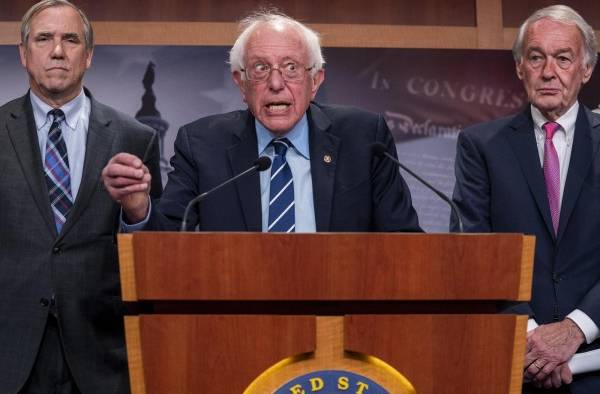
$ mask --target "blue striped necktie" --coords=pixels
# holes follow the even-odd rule
[[[66,220],[69,212],[73,205],[67,151],[60,126],[65,117],[63,111],[59,109],[49,111],[48,115],[53,116],[53,121],[50,128],[46,145],[44,165],[46,183],[57,230],[59,234]]]
[[[271,169],[269,211],[268,232],[295,232],[295,215],[294,192],[293,180],[291,171],[285,156],[288,148],[292,146],[288,139],[284,138],[270,141],[276,151]]]

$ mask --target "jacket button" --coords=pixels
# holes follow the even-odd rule
[[[553,282],[558,284],[562,278],[561,279],[560,275],[554,272],[553,271],[552,276]]]
[[[40,305],[43,307],[47,307],[49,304],[49,300],[46,298],[41,298],[40,301]]]
[[[58,247],[54,247],[53,249],[53,253],[56,254],[60,254],[62,250],[61,249],[61,248],[57,246]]]

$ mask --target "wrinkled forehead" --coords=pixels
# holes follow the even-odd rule
[[[279,60],[285,58],[290,58],[307,63],[308,61],[308,53],[304,37],[297,27],[285,22],[276,22],[274,23],[265,23],[256,27],[249,36],[246,46],[244,56],[246,60],[253,60],[258,58],[268,60]]]
[[[63,5],[56,5],[41,10],[33,15],[31,19],[30,26],[30,31],[39,30],[54,29],[59,28],[62,30],[71,30],[75,33],[83,34],[84,28],[83,21],[77,10],[69,6]]]
[[[524,48],[532,44],[546,43],[550,45],[567,45],[576,49],[583,48],[584,41],[583,34],[576,24],[547,18],[543,18],[529,24],[525,32],[524,43]]]

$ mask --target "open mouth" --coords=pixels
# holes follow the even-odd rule
[[[282,113],[287,111],[290,106],[290,104],[289,103],[281,102],[273,102],[275,103],[270,103],[266,105],[267,110],[271,113]]]

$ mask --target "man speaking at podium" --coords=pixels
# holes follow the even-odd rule
[[[524,386],[524,392],[600,393],[600,353],[587,353],[586,358],[595,358],[595,365],[580,368],[582,373],[572,377],[570,361],[574,353],[599,348],[600,301],[600,117],[578,103],[578,92],[590,78],[597,59],[597,48],[594,30],[579,14],[567,6],[552,6],[537,11],[522,24],[513,48],[517,74],[523,82],[531,104],[521,114],[472,127],[461,133],[458,140],[454,199],[462,214],[465,230],[473,232],[518,232],[536,235],[535,261],[531,302],[517,306],[511,311],[530,315],[524,376],[532,382]],[[582,355],[576,354],[572,361],[581,360]]]
[[[112,197],[122,204],[124,225],[128,230],[145,229],[178,230],[188,203],[197,196],[247,169],[262,155],[272,158],[271,171],[253,172],[209,196],[190,211],[187,229],[198,228],[205,231],[256,231],[297,232],[332,231],[420,231],[417,216],[412,206],[409,190],[392,160],[375,157],[370,146],[375,142],[383,143],[391,154],[396,154],[393,138],[382,116],[352,108],[324,105],[311,102],[324,79],[323,61],[318,34],[292,18],[273,12],[259,12],[241,21],[241,32],[230,52],[230,64],[234,81],[249,109],[203,118],[180,128],[176,141],[171,173],[161,199],[152,201],[148,198],[149,178],[139,159],[129,154],[119,154],[112,158],[103,171],[104,184]]]

